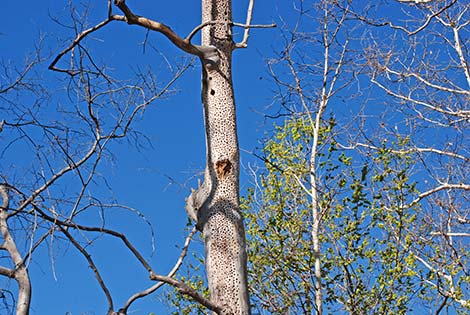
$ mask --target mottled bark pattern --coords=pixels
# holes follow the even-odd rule
[[[232,38],[231,28],[232,16],[230,0],[202,0],[203,22],[215,21],[214,25],[204,28],[202,32],[202,46],[211,46],[216,47],[219,55],[214,65],[214,60],[203,60],[203,87],[202,96],[206,128],[207,146],[207,165],[204,182],[200,188],[205,191],[210,191],[209,195],[204,204],[197,212],[198,224],[202,229],[204,235],[206,250],[206,264],[211,300],[224,309],[224,314],[241,315],[246,315],[250,314],[246,275],[246,256],[244,228],[239,206],[239,156],[234,99],[231,70],[231,56],[234,45]]]

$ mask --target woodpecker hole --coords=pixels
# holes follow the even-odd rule
[[[232,163],[227,159],[222,160],[218,161],[217,161],[215,167],[216,165],[216,171],[218,178],[223,179],[229,175],[231,171],[232,167]]]

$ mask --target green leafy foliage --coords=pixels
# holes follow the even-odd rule
[[[410,298],[416,290],[416,261],[408,249],[412,243],[411,237],[406,234],[407,228],[416,220],[415,209],[398,209],[399,201],[411,198],[415,194],[414,185],[407,176],[408,165],[406,159],[398,158],[385,149],[374,161],[356,161],[344,151],[339,151],[332,136],[336,121],[332,118],[321,128],[319,160],[315,173],[321,175],[316,178],[319,190],[322,218],[320,239],[322,244],[321,262],[322,266],[324,298],[326,313],[373,314],[405,314],[411,310]],[[310,169],[309,156],[311,151],[312,129],[307,120],[300,118],[292,118],[276,128],[276,134],[265,145],[264,150],[266,171],[260,175],[259,186],[250,189],[242,204],[247,211],[246,222],[248,238],[250,282],[256,311],[261,314],[311,314],[314,309],[314,257],[312,248],[311,223]],[[383,167],[378,177],[378,171],[371,171],[371,165]],[[388,194],[389,204],[383,203],[382,194]]]
[[[445,244],[433,242],[429,237],[432,225],[427,223],[428,217],[422,214],[420,203],[412,203],[418,195],[417,183],[412,179],[414,160],[410,155],[403,154],[409,140],[399,137],[394,141],[385,142],[364,160],[363,156],[339,149],[334,137],[336,122],[331,117],[320,130],[320,143],[315,170],[321,216],[320,228],[322,285],[324,314],[409,314],[425,308],[436,309],[441,288],[449,293],[452,284],[455,298],[461,298],[468,289],[470,280],[463,267],[467,262],[468,253],[464,251],[457,259],[448,253]],[[310,159],[313,131],[309,122],[301,117],[294,117],[275,127],[275,133],[263,146],[264,168],[241,200],[241,204],[245,219],[249,260],[249,280],[254,314],[315,314],[314,265],[315,260],[312,237],[312,208]],[[170,300],[176,310],[171,314],[207,314],[206,310],[170,290]],[[202,259],[195,256],[187,269],[188,277],[182,279],[207,295],[202,274],[198,270],[203,264]],[[457,279],[452,283],[428,266],[439,266],[446,273]],[[456,314],[466,314],[468,308],[456,306]]]

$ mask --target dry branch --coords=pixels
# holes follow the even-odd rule
[[[206,307],[210,310],[218,314],[223,315],[223,309],[219,306],[215,304],[201,295],[195,290],[186,284],[180,281],[170,277],[153,274],[149,277],[153,280],[160,281],[169,284],[173,286],[182,294],[189,296],[202,305]]]
[[[127,314],[128,308],[137,300],[141,298],[149,295],[153,293],[163,285],[166,283],[161,281],[147,289],[137,293],[133,295],[129,298],[125,304],[118,312],[119,315],[123,315]],[[197,230],[195,226],[186,239],[181,253],[177,261],[171,271],[167,275],[167,277],[172,278],[176,273],[182,264],[185,257],[188,251],[189,246],[192,239]]]
[[[90,267],[93,271],[98,282],[105,295],[108,302],[108,314],[112,314],[113,310],[113,302],[111,294],[104,281],[96,265],[90,255],[84,247],[80,245],[78,241],[70,234],[66,228],[60,227],[61,231],[80,252],[84,256],[88,263]]]
[[[9,199],[8,193],[5,185],[0,183],[0,195],[3,201],[2,205],[0,208],[0,230],[3,240],[3,247],[8,253],[15,267],[14,271],[3,268],[1,270],[3,275],[10,275],[10,277],[15,279],[19,287],[18,294],[16,312],[17,315],[28,315],[31,301],[31,284],[27,268],[14,240],[11,234],[9,226],[7,222],[8,219]]]

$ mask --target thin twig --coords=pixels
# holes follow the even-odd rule
[[[48,68],[54,71],[63,72],[73,76],[77,74],[78,72],[69,69],[65,69],[57,68],[56,65],[63,56],[70,51],[76,46],[88,35],[100,29],[106,25],[110,22],[114,20],[122,20],[123,17],[115,16],[111,16],[94,26],[82,32],[76,36],[72,43],[58,54],[51,63]]]
[[[461,183],[457,184],[450,184],[447,183],[440,185],[422,193],[417,196],[419,197],[416,198],[411,202],[403,207],[404,209],[409,208],[415,205],[421,201],[423,199],[437,192],[444,190],[453,190],[458,189],[463,190],[470,191],[470,185],[465,184]]]
[[[450,157],[463,160],[463,161],[470,162],[470,158],[456,153],[433,148],[432,147],[426,148],[415,147],[413,148],[400,150],[392,149],[388,149],[391,153],[395,154],[404,155],[409,155],[415,153],[432,153],[436,154]],[[358,147],[362,147],[378,151],[384,148],[373,145],[362,143],[357,143],[351,146],[347,146],[337,143],[338,146],[342,149],[350,150],[351,149],[355,149]]]
[[[5,88],[1,90],[0,89],[0,94],[6,93],[7,92],[11,89],[12,89],[20,83],[26,75],[36,63],[32,62],[28,64],[23,72],[21,72],[15,81],[16,82],[14,82]]]
[[[140,292],[133,295],[129,298],[124,306],[119,310],[118,314],[127,314],[128,309],[131,305],[133,303],[137,300],[141,298],[149,295],[153,293],[158,289],[166,283],[161,281],[145,290]],[[177,261],[171,271],[167,275],[167,277],[173,277],[176,273],[182,264],[184,259],[187,254],[190,243],[193,237],[197,230],[195,226],[187,237],[184,244],[182,251]]]
[[[248,44],[247,44],[249,36],[249,30],[253,28],[274,28],[278,26],[274,23],[270,24],[265,24],[251,25],[247,23],[247,24],[236,23],[232,23],[232,25],[237,27],[241,27],[245,29],[244,36],[242,42],[238,43],[235,44],[234,48],[244,48],[248,47]]]
[[[125,21],[129,24],[133,24],[138,25],[147,29],[155,31],[160,33],[167,37],[172,43],[182,50],[186,52],[200,57],[204,57],[204,50],[201,46],[192,45],[189,40],[180,37],[168,26],[164,24],[147,18],[142,16],[135,15],[126,4],[124,0],[114,0],[115,5],[124,13],[125,17]]]
[[[84,249],[66,229],[60,226],[61,231],[82,254],[86,259],[90,267],[93,271],[97,280],[105,295],[108,302],[108,315],[113,311],[113,302],[111,294],[104,281],[90,254]]]
[[[191,42],[192,39],[197,33],[199,31],[203,28],[210,25],[214,25],[217,23],[214,21],[209,21],[201,24],[196,27],[190,32],[185,39],[186,41]]]
[[[152,274],[150,279],[154,280],[164,282],[173,286],[182,294],[187,295],[194,299],[196,301],[210,310],[218,314],[222,314],[222,308],[204,297],[195,290],[186,284],[180,281],[170,277],[160,275]]]
[[[393,29],[397,29],[404,32],[409,36],[415,35],[425,29],[429,25],[432,20],[448,9],[455,4],[458,0],[454,0],[436,12],[428,15],[425,22],[413,30],[409,30],[409,29],[405,27],[400,25],[396,25],[389,21],[383,22],[378,22],[372,21],[368,19],[362,15],[351,10],[347,7],[342,6],[339,1],[335,2],[338,7],[350,14],[359,20],[369,25],[380,27],[387,26]],[[417,1],[415,0],[408,0],[411,1]]]
[[[253,10],[254,4],[254,0],[250,0],[249,5],[247,10],[246,25],[250,25],[251,23]],[[235,45],[235,47],[241,47],[239,48],[246,47],[247,47],[247,44],[249,36],[249,32],[250,28],[245,28],[243,39],[241,43]]]
[[[134,255],[137,259],[148,272],[152,274],[153,270],[149,264],[127,238],[124,234],[102,227],[91,227],[82,225],[72,222],[71,223],[63,221],[57,218],[52,217],[48,215],[33,203],[34,209],[40,213],[41,217],[57,225],[62,229],[65,227],[72,228],[83,231],[104,233],[121,239],[126,246]]]

